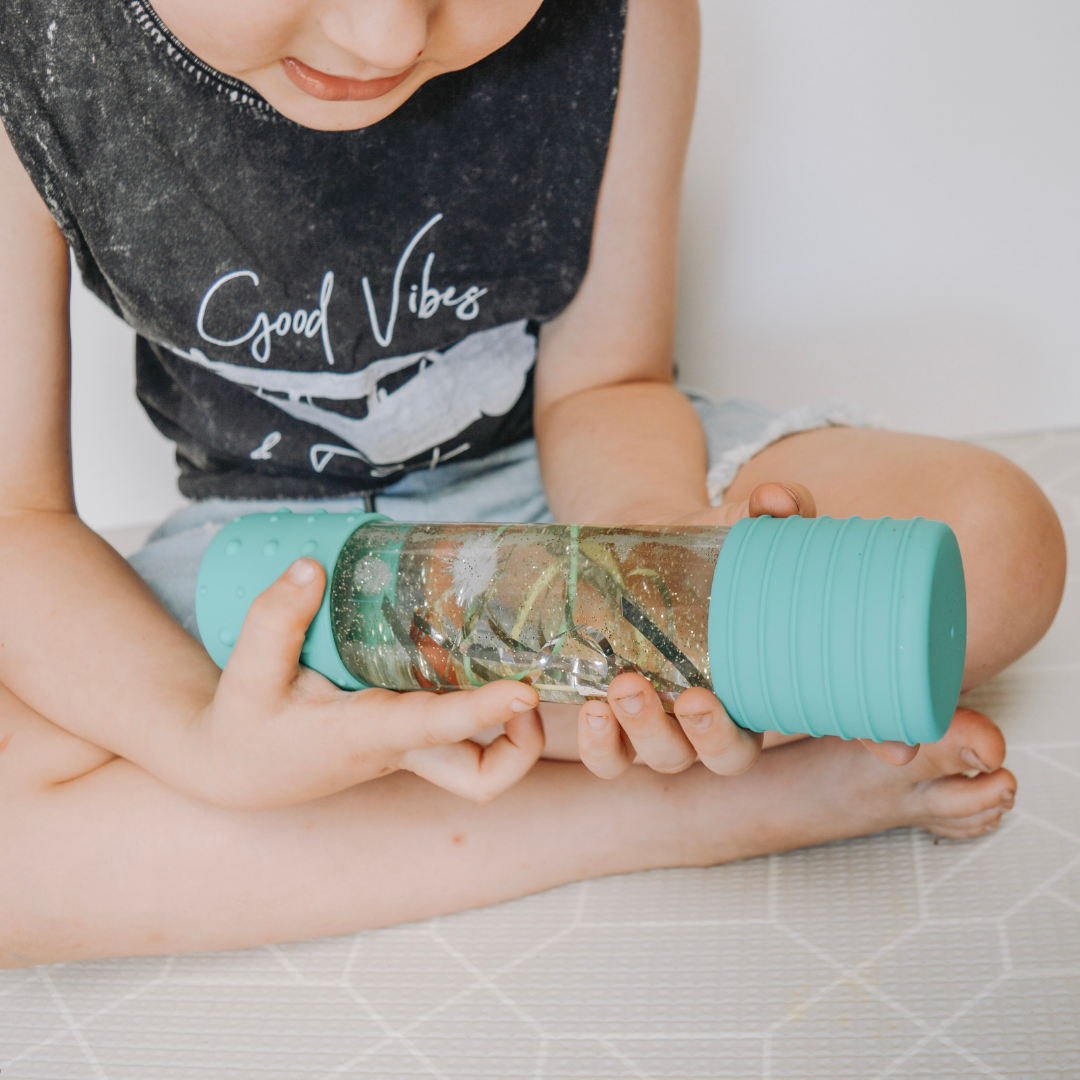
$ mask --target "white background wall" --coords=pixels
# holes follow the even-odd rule
[[[77,505],[84,520],[95,529],[116,529],[157,522],[185,503],[176,487],[177,470],[172,444],[159,434],[135,398],[134,333],[80,284],[72,289],[72,431],[74,475]]]
[[[682,320],[678,351],[685,377],[726,395],[753,396],[784,407],[831,397],[853,401],[905,429],[956,435],[1079,424],[1080,411],[1080,4],[1066,0],[705,0],[701,89],[686,189]]]
[[[682,377],[721,395],[755,397],[782,408],[809,402],[843,399],[902,429],[957,435],[1080,425],[1080,3],[1069,0],[703,0],[704,40],[701,91],[686,185],[681,319],[677,347]],[[74,428],[77,492],[82,513],[95,528],[112,528],[157,520],[177,504],[171,450],[134,403],[131,335],[100,304],[77,288],[74,299]]]

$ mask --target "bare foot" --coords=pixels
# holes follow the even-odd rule
[[[1003,814],[1013,806],[1017,779],[1001,766],[1005,755],[1005,739],[992,720],[969,709],[959,709],[942,741],[922,746],[912,761],[903,766],[891,765],[870,754],[861,744],[832,738],[798,740],[767,750],[749,772],[740,777],[710,777],[700,766],[693,832],[703,841],[707,855],[702,861],[713,863],[802,847],[902,826],[920,826],[944,837],[969,838],[997,827]],[[717,784],[723,786],[723,797],[717,802]],[[703,824],[711,835],[702,836]]]

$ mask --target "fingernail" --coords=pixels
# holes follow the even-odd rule
[[[616,699],[616,703],[625,711],[633,715],[640,713],[643,707],[644,699],[644,694],[639,693],[622,698]]]
[[[680,718],[695,728],[702,728],[708,725],[712,719],[712,714],[709,710],[705,712],[690,714],[682,714]]]
[[[974,751],[969,748],[962,748],[960,752],[960,757],[970,768],[976,769],[981,772],[988,773],[992,771],[978,756]]]
[[[314,566],[310,560],[301,559],[295,562],[289,567],[288,575],[291,581],[298,585],[305,585],[311,582],[315,577],[315,570]]]
[[[1005,791],[1002,796],[1001,803],[1006,809],[1011,809],[1015,801],[1015,793],[1010,791]]]
[[[791,497],[795,503],[796,507],[796,514],[801,516],[801,505],[798,496],[791,488],[786,485],[780,485]]]
[[[515,713],[520,713],[531,710],[536,706],[521,699],[513,699],[510,704],[511,711]]]
[[[599,731],[603,729],[607,724],[607,715],[600,713],[587,712],[586,715],[588,725],[591,729]]]

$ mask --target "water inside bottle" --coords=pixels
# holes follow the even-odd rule
[[[534,685],[543,701],[578,703],[604,695],[611,680],[622,671],[637,671],[650,679],[668,709],[682,690],[695,685],[709,686],[708,605],[713,573],[726,529],[709,527],[667,527],[651,529],[561,525],[418,524],[377,521],[358,529],[343,548],[331,585],[331,619],[338,650],[348,670],[366,683],[396,689],[447,691],[478,686],[499,679],[515,679]]]

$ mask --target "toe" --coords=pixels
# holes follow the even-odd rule
[[[929,824],[935,819],[942,820],[964,819],[997,808],[1006,809],[1012,806],[1017,786],[1015,778],[1008,770],[1001,769],[996,772],[971,778],[959,775],[944,777],[921,785],[915,792]]]
[[[957,710],[945,736],[936,743],[923,745],[916,757],[907,768],[912,770],[912,775],[920,779],[930,779],[968,772],[992,774],[999,770],[1005,758],[1005,740],[1000,730],[994,722],[982,714],[969,709],[962,708]]]
[[[1008,810],[1005,805],[999,805],[966,818],[952,819],[944,819],[925,826],[932,834],[954,839],[963,839],[972,838],[997,829]]]

